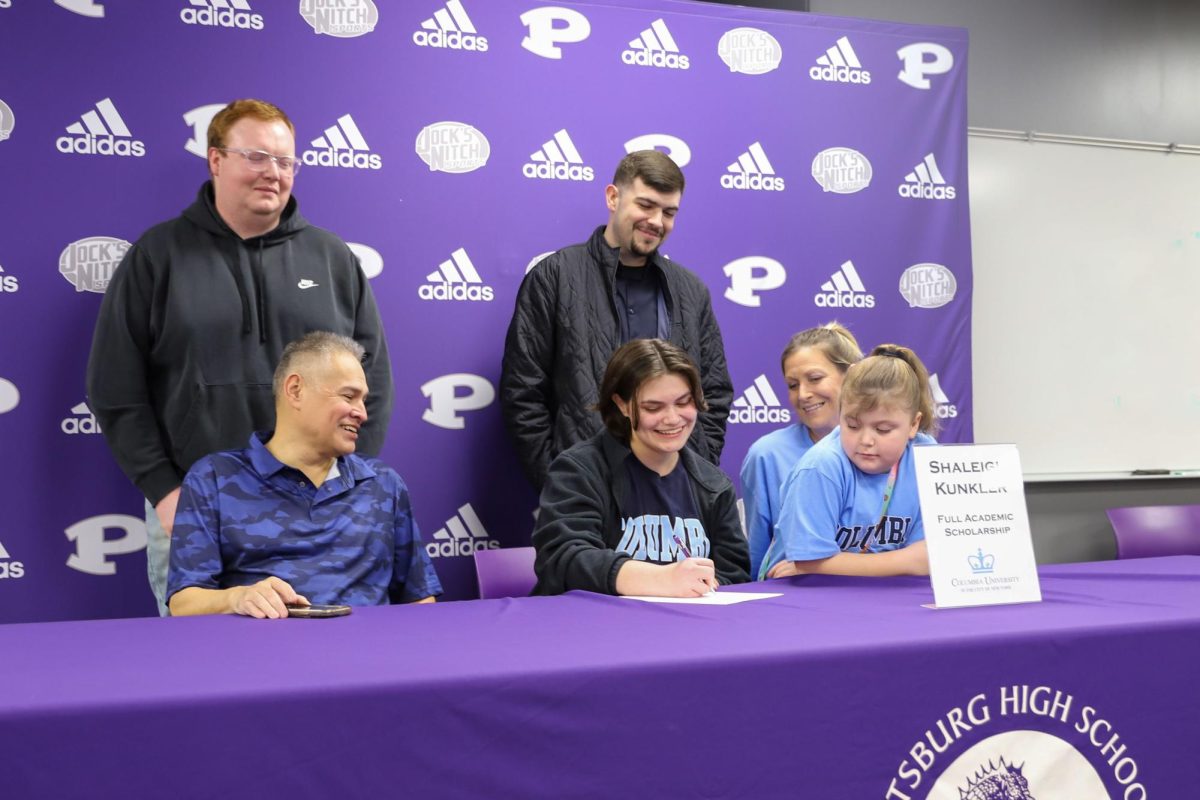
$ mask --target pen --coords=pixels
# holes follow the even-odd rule
[[[672,534],[673,539],[686,558],[692,558],[691,552],[677,534]]]

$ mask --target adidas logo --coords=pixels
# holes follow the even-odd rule
[[[115,271],[131,244],[127,241],[113,237],[97,236],[78,240],[68,245],[60,254],[59,263],[60,274],[80,292],[87,291],[98,293],[104,293]]]
[[[870,71],[864,70],[847,36],[841,36],[834,45],[827,50],[825,55],[818,57],[815,65],[808,71],[812,80],[845,83],[868,84],[872,81]]]
[[[0,579],[5,579],[9,578],[18,579],[23,577],[25,573],[24,566],[22,562],[10,560],[11,556],[1,542],[0,544]]]
[[[62,420],[60,426],[63,432],[70,435],[83,434],[101,434],[101,429],[96,419],[85,402],[82,402],[71,408],[71,414],[76,415],[67,417]]]
[[[855,193],[869,186],[873,173],[872,167],[868,159],[861,153],[850,148],[834,147],[820,152],[814,157],[811,168],[812,177],[822,187],[823,191],[839,194]]]
[[[467,503],[457,509],[457,515],[447,520],[443,527],[433,533],[431,542],[425,546],[430,557],[468,556],[481,549],[499,549],[499,543],[490,539],[487,532],[471,505]]]
[[[748,388],[737,398],[733,401],[728,421],[732,423],[785,423],[791,421],[791,412],[783,407],[765,375],[761,373]]]
[[[337,119],[337,124],[326,128],[324,134],[311,142],[312,149],[303,152],[303,163],[307,165],[378,170],[382,167],[381,156],[369,152],[369,146],[350,114],[345,114]]]
[[[259,14],[253,13],[248,0],[189,0],[191,7],[180,10],[180,18],[185,24],[254,30],[262,30],[264,26],[263,17]]]
[[[372,33],[378,23],[379,11],[372,0],[300,0],[299,13],[316,35],[328,35],[338,38],[353,38]]]
[[[143,157],[145,153],[145,143],[135,140],[110,98],[106,98],[96,103],[96,108],[83,114],[80,121],[65,128],[69,136],[61,136],[56,141],[56,147],[60,152],[67,153]]]
[[[583,164],[583,160],[565,128],[555,133],[553,138],[542,145],[541,149],[530,155],[530,163],[526,163],[521,171],[526,178],[583,181],[594,181],[594,172],[592,168]]]
[[[491,301],[495,297],[492,287],[484,285],[480,276],[464,249],[459,247],[451,254],[451,258],[440,263],[438,269],[426,277],[428,283],[421,285],[418,291],[419,297],[424,300],[450,300]]]
[[[435,12],[434,16],[421,23],[422,30],[414,32],[412,41],[419,46],[483,52],[488,51],[488,39],[478,35],[474,26],[460,0],[448,0],[444,8]]]
[[[930,387],[936,415],[939,419],[955,418],[957,415],[957,407],[951,403],[948,397],[941,388],[937,373],[933,373],[930,377]]]
[[[13,275],[5,275],[3,267],[0,267],[0,293],[16,293],[19,289],[19,282],[17,277]]]
[[[720,178],[722,188],[765,191],[784,191],[784,178],[774,177],[775,171],[760,143],[756,141],[733,163],[728,166],[727,173]]]
[[[821,287],[821,291],[814,296],[815,305],[824,308],[873,308],[875,304],[875,296],[868,293],[852,262],[848,259]]]
[[[900,184],[898,188],[899,195],[907,198],[944,200],[953,200],[955,196],[955,186],[948,186],[938,167],[933,153],[929,153],[924,158],[905,178],[905,183]]]
[[[952,301],[956,295],[957,283],[955,276],[947,267],[934,263],[920,263],[907,268],[901,276],[899,284],[899,291],[910,307],[937,308],[945,305]]]
[[[680,54],[678,46],[662,18],[652,22],[650,27],[643,31],[640,36],[629,43],[629,48],[622,52],[621,59],[624,64],[687,70],[690,66],[688,56]]]
[[[8,413],[17,407],[20,401],[20,393],[15,384],[4,378],[0,377],[0,414]]]

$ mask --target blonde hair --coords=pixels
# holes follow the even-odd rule
[[[805,330],[793,335],[785,347],[781,356],[781,371],[788,359],[797,351],[804,348],[814,348],[823,354],[844,375],[850,366],[862,360],[863,356],[860,346],[850,330],[836,321],[832,321],[823,325]]]
[[[928,371],[914,351],[901,345],[885,344],[874,348],[869,356],[848,369],[841,391],[840,402],[843,413],[848,409],[866,413],[882,405],[898,407],[921,415],[919,431],[930,434],[935,433],[939,424],[934,409]]]

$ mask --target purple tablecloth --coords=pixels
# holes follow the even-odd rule
[[[724,607],[659,605],[581,593],[558,597],[360,609],[344,619],[266,621],[229,617],[113,620],[0,626],[0,797],[242,797],[259,791],[282,797],[460,797],[942,798],[981,781],[1028,785],[1024,798],[1200,798],[1200,760],[1190,752],[1200,737],[1200,556],[1044,567],[1041,604],[937,611],[920,606],[933,600],[926,579],[799,578],[738,587],[747,591],[783,591],[783,597]]]

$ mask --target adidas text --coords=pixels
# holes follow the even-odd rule
[[[755,173],[751,174],[740,173],[738,174],[725,174],[721,176],[720,184],[723,188],[732,189],[771,191],[783,191],[785,187],[784,178]]]
[[[25,573],[23,562],[18,561],[0,561],[0,579],[18,579],[23,577]]]
[[[483,52],[488,51],[488,41],[486,37],[457,31],[438,31],[415,31],[412,38],[416,45],[427,47]]]
[[[180,17],[184,23],[193,25],[212,26],[253,30],[262,30],[264,26],[263,18],[260,14],[237,11],[231,8],[219,9],[206,7],[201,9],[187,8],[181,10]]]
[[[775,407],[744,407],[731,409],[728,419],[730,423],[785,423],[791,421],[791,414],[787,409]]]
[[[935,406],[935,414],[939,419],[956,418],[957,416],[957,408],[955,405],[946,403],[940,403]]]
[[[690,68],[690,64],[688,56],[680,54],[666,52],[658,50],[637,50],[627,49],[621,53],[621,59],[624,64],[686,70]]]
[[[431,557],[442,557],[465,556],[473,555],[476,551],[484,549],[499,549],[501,543],[485,539],[476,539],[464,540],[454,539],[456,540],[431,542],[426,544],[427,553]]]
[[[68,417],[62,420],[61,425],[61,430],[65,433],[70,435],[83,434],[97,434],[101,433],[101,429],[95,417],[90,415],[83,417]]]
[[[106,136],[60,136],[56,142],[56,147],[61,152],[66,153],[141,157],[145,155],[145,146],[142,141]]]
[[[306,150],[303,155],[303,163],[312,166],[340,167],[377,170],[382,168],[382,160],[380,155],[369,153],[330,149],[328,150]]]
[[[815,295],[814,300],[816,306],[826,308],[875,308],[875,297],[870,294],[860,294],[852,292],[823,292]]]
[[[955,187],[925,183],[914,184],[910,183],[899,184],[898,192],[901,197],[917,199],[951,200],[955,198]]]
[[[830,82],[861,84],[871,84],[871,74],[868,70],[854,68],[846,66],[814,66],[810,70],[810,77],[814,80]]]
[[[420,286],[418,293],[420,298],[424,300],[455,300],[478,301],[492,301],[494,297],[493,287],[470,284],[431,283]]]
[[[554,179],[561,180],[594,181],[594,172],[591,167],[572,164],[560,163],[542,162],[540,163],[526,163],[523,167],[523,175],[528,178]]]
[[[12,275],[0,275],[0,293],[16,293],[19,289],[19,282],[17,277]]]

